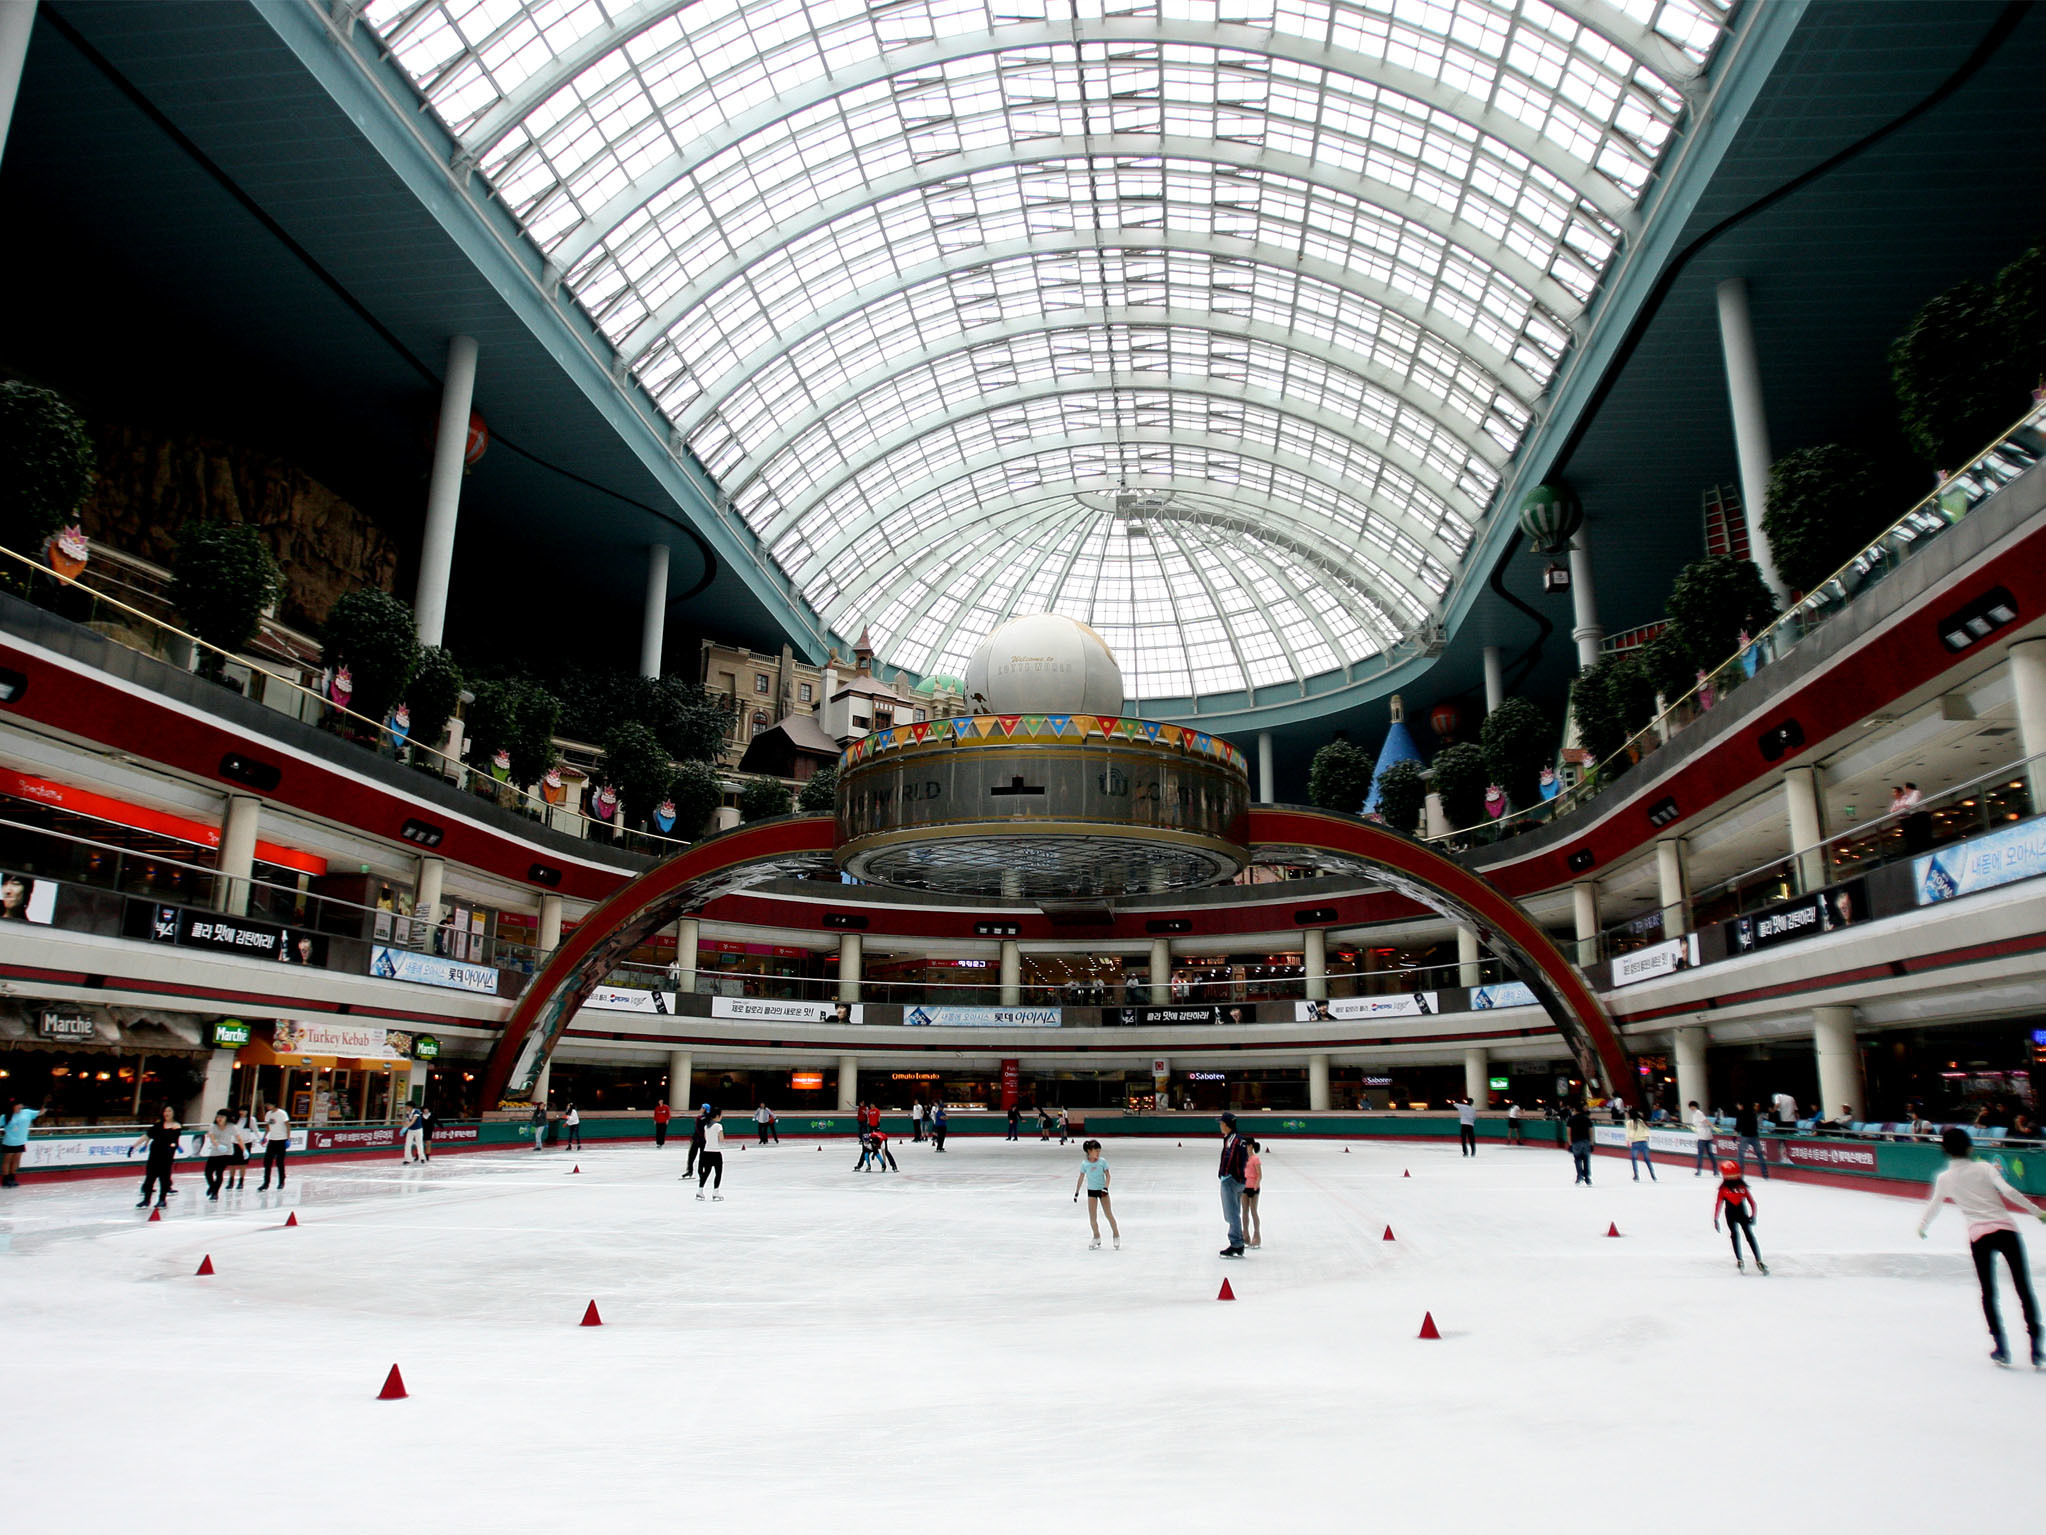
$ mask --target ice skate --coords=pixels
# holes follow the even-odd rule
[[[1757,1263],[1757,1268],[1760,1275],[1765,1276],[1769,1275],[1769,1269],[1765,1262],[1758,1258]]]
[[[1737,1272],[1745,1274],[1745,1260],[1737,1257],[1736,1261],[1737,1267]]]
[[[704,1202],[707,1197],[704,1193],[698,1192],[695,1196],[696,1201],[700,1202]]]
[[[2006,1346],[1999,1343],[1989,1356],[1992,1362],[1999,1366],[2008,1368],[2011,1364],[2011,1358]]]
[[[713,1202],[723,1202],[726,1197],[721,1194],[713,1194],[711,1197]]]
[[[2046,1344],[2036,1338],[2032,1341],[2031,1352],[2031,1360],[2032,1366],[2035,1370],[2046,1371]]]
[[[1112,1240],[1113,1249],[1119,1251],[1121,1246],[1119,1235]],[[2038,1364],[2035,1350],[2035,1367]]]
[[[1099,1250],[1101,1246],[1100,1238],[1096,1237],[1091,1239],[1088,1245],[1090,1251],[1095,1250]]]
[[[1218,1255],[1227,1258],[1241,1258],[1244,1254],[1244,1248],[1237,1246],[1230,1246],[1220,1250]]]

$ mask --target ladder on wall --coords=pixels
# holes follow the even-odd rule
[[[1702,509],[1705,553],[1709,556],[1728,555],[1741,560],[1750,558],[1748,525],[1738,488],[1734,486],[1715,485],[1702,492]]]

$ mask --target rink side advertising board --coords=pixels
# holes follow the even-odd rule
[[[1771,1149],[1778,1161],[1817,1170],[1877,1173],[1880,1165],[1876,1146],[1825,1140],[1780,1139],[1769,1135],[1762,1143]],[[1737,1158],[1740,1140],[1734,1136],[1719,1134],[1715,1136],[1715,1151],[1724,1158]]]
[[[402,1146],[405,1131],[403,1125],[393,1124],[332,1129],[316,1126],[306,1131],[307,1149],[317,1151],[395,1148]],[[432,1139],[433,1145],[476,1143],[481,1129],[476,1125],[443,1125],[436,1128]]]

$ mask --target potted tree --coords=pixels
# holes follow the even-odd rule
[[[1505,790],[1513,807],[1521,810],[1533,805],[1539,797],[1539,778],[1542,768],[1553,762],[1558,744],[1556,732],[1538,708],[1524,698],[1507,698],[1484,719],[1479,744],[1491,781]]]
[[[742,821],[752,822],[789,814],[791,810],[792,796],[786,785],[775,779],[767,778],[755,778],[746,783],[740,792],[739,809]]]
[[[1318,749],[1311,762],[1308,786],[1308,801],[1317,808],[1357,814],[1370,792],[1374,769],[1374,762],[1361,748],[1345,738],[1337,737]]]
[[[323,661],[337,681],[345,671],[348,684],[345,701],[340,689],[330,684],[330,696],[357,714],[380,722],[404,694],[418,664],[420,650],[414,615],[407,605],[390,594],[374,588],[358,588],[335,600],[323,626]]]
[[[201,676],[228,686],[223,670],[228,654],[245,648],[257,633],[263,613],[277,600],[282,586],[281,572],[258,531],[242,523],[201,521],[187,524],[178,535],[169,598],[187,628],[206,645],[199,651],[197,671]]]
[[[50,537],[77,517],[92,485],[96,469],[96,453],[83,419],[55,392],[19,381],[0,382],[0,544],[26,560],[35,560]],[[25,590],[26,567],[5,561],[0,573],[14,589]]]
[[[1377,776],[1377,813],[1388,826],[1410,836],[1414,834],[1426,802],[1428,790],[1423,769],[1417,761],[1407,759],[1391,764]]]

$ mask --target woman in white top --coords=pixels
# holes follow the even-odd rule
[[[2030,1358],[2034,1369],[2046,1369],[2046,1351],[2024,1251],[2013,1212],[2021,1212],[2046,1222],[2046,1215],[2007,1183],[1994,1164],[1972,1160],[1973,1143],[1965,1130],[1952,1126],[1942,1134],[1942,1148],[1950,1160],[1935,1182],[1917,1229],[1921,1239],[1946,1202],[1954,1203],[1967,1221],[1971,1252],[1978,1278],[1984,1314],[1995,1344],[1991,1361],[2008,1366],[2010,1358],[1998,1306],[1993,1264],[1996,1253],[2003,1254],[2021,1305],[2030,1340]]]
[[[579,1111],[571,1100],[566,1107],[563,1119],[564,1133],[567,1146],[571,1149],[581,1150]]]
[[[218,1110],[204,1136],[204,1176],[208,1199],[216,1202],[244,1132],[232,1121],[228,1109]]]
[[[1695,1099],[1687,1105],[1687,1118],[1695,1137],[1694,1177],[1716,1169],[1714,1129],[1711,1119]]]
[[[704,1187],[716,1175],[709,1198],[722,1202],[721,1186],[724,1161],[724,1135],[720,1110],[713,1108],[704,1116],[703,1127],[704,1144],[698,1160],[699,1191],[696,1197],[699,1201],[706,1199]]]

